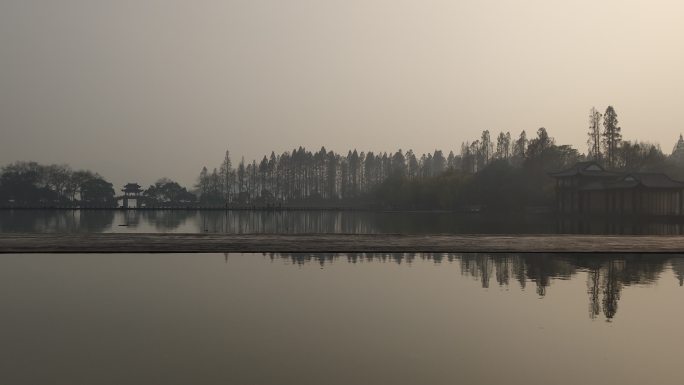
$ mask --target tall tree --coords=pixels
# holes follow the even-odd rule
[[[260,190],[258,196],[262,196],[264,193],[264,191],[268,191],[267,181],[268,175],[268,157],[264,156],[258,167],[259,177]]]
[[[237,170],[238,188],[238,192],[240,196],[244,191],[245,193],[246,181],[246,176],[245,161],[243,156]]]
[[[473,167],[471,172],[475,173],[484,168],[484,158],[482,154],[482,150],[483,146],[481,144],[480,140],[474,140],[470,145],[470,152],[473,157]]]
[[[450,170],[454,170],[460,165],[456,164],[458,163],[458,160],[455,155],[453,151],[450,151],[448,156],[447,157],[447,168]]]
[[[415,155],[413,151],[414,150],[409,149],[406,154],[407,172],[409,179],[414,179],[418,174],[419,167],[418,160]]]
[[[226,202],[229,202],[231,199],[234,181],[234,172],[232,168],[232,164],[229,151],[227,150],[223,161],[220,168],[220,176],[222,183],[222,191]]]
[[[208,175],[208,171],[206,166],[204,166],[201,171],[198,180],[197,186],[200,196],[204,199],[208,196],[209,192],[209,185],[210,183]]]
[[[407,169],[405,156],[400,148],[392,157],[392,171],[391,173],[393,177],[402,178],[406,177],[406,171]]]
[[[487,130],[483,130],[481,137],[481,156],[484,164],[488,163],[492,156],[493,143],[491,141],[490,132]]]
[[[523,130],[520,134],[514,145],[513,155],[521,160],[524,159],[527,153],[527,146],[528,142],[525,130]]]
[[[513,145],[511,136],[510,132],[506,132],[505,137],[505,141],[507,145],[505,149],[505,155],[506,159],[509,159],[511,157],[512,153]]]
[[[589,127],[587,143],[588,145],[588,156],[592,159],[598,161],[602,161],[601,146],[602,139],[600,123],[602,115],[596,108],[592,107],[589,114]]]
[[[462,142],[460,154],[461,158],[461,169],[463,172],[470,173],[474,172],[474,158],[470,150],[471,147],[469,142],[468,141]]]
[[[617,151],[622,138],[621,133],[621,129],[618,124],[617,114],[612,106],[608,106],[605,112],[603,126],[604,124],[603,137],[603,141],[607,163],[608,167],[615,167],[617,155]]]
[[[499,159],[503,159],[507,160],[510,155],[510,139],[511,141],[510,133],[504,133],[502,132],[498,135],[497,140],[495,158]]]
[[[522,130],[517,139],[513,140],[511,144],[511,150],[510,163],[515,166],[520,166],[522,165],[527,154],[527,150],[528,142],[527,138],[526,131]]]
[[[528,146],[526,156],[524,162],[525,167],[531,170],[539,171],[550,165],[546,163],[551,159],[552,154],[550,150],[554,147],[554,140],[548,134],[547,130],[543,127],[542,127],[537,130],[537,137],[530,140]]]
[[[447,160],[444,158],[443,153],[441,150],[435,150],[432,159],[432,174],[430,175],[434,176],[439,175],[443,173],[446,166]]]

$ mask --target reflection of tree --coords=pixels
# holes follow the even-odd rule
[[[527,280],[531,281],[536,283],[537,293],[541,296],[545,295],[546,289],[550,284],[552,278],[568,278],[575,274],[576,268],[563,259],[550,257],[549,255],[535,254],[522,256],[525,267]]]
[[[113,222],[115,213],[111,210],[0,210],[0,232],[27,232],[34,233],[57,232],[101,232],[106,230]]]
[[[679,282],[679,285],[682,286],[684,285],[684,258],[673,258],[671,261],[671,266]]]
[[[489,281],[493,275],[500,286],[508,286],[512,276],[524,290],[527,281],[535,282],[536,286],[536,291],[540,296],[544,296],[552,278],[567,278],[575,273],[575,269],[564,260],[551,257],[547,255],[534,254],[516,255],[509,255],[466,254],[459,256],[462,273],[480,279],[484,288],[489,287]]]
[[[162,231],[169,231],[177,228],[187,221],[189,217],[195,215],[195,211],[189,210],[133,210],[136,212],[142,212],[142,217],[146,222],[154,225],[157,230]]]
[[[79,210],[80,218],[80,223],[78,231],[91,232],[103,232],[113,224],[115,213],[111,210]]]
[[[488,288],[490,285],[490,279],[492,275],[492,270],[494,270],[495,262],[500,260],[499,256],[493,257],[495,256],[489,257],[482,254],[465,254],[460,257],[461,273],[479,279],[483,288]]]
[[[615,316],[623,287],[635,284],[652,284],[660,277],[668,257],[661,255],[648,255],[602,256],[590,255],[588,256],[576,256],[572,258],[573,263],[582,268],[586,269],[588,273],[587,282],[589,301],[589,314],[592,319],[596,318],[602,309],[605,317],[609,320]]]
[[[597,267],[588,271],[588,277],[587,282],[589,298],[589,314],[590,318],[595,319],[599,315],[600,311],[600,269]]]
[[[420,234],[433,233],[497,233],[525,232],[538,233],[551,230],[547,223],[538,218],[527,223],[515,223],[510,219],[498,216],[454,215],[450,212],[408,212],[345,211],[319,210],[286,211],[276,210],[212,210],[199,212],[199,226],[203,227],[201,231],[228,233],[351,233],[355,234],[400,233]]]
[[[331,263],[339,257],[339,254],[333,253],[318,253],[314,254],[300,253],[287,253],[279,254],[270,253],[266,254],[273,260],[280,259],[288,260],[293,264],[301,266],[311,262],[317,263],[323,266],[327,263]]]
[[[272,259],[285,259],[296,265],[302,265],[313,262],[323,265],[345,258],[350,263],[369,261],[404,263],[410,264],[416,258],[441,263],[445,261],[459,263],[461,274],[478,280],[483,288],[489,288],[493,277],[499,286],[509,286],[513,279],[524,289],[527,282],[534,282],[537,293],[543,297],[554,279],[569,279],[576,275],[578,270],[587,271],[587,293],[589,297],[589,317],[595,319],[602,311],[607,320],[611,320],[616,314],[623,287],[635,284],[652,284],[658,280],[669,258],[663,255],[632,255],[616,256],[576,254],[572,255],[516,254],[413,254],[409,253],[375,254],[360,253],[340,254],[322,253],[320,254],[269,254]],[[684,283],[684,259],[672,259],[670,263],[681,284]]]
[[[608,320],[612,319],[616,314],[621,291],[622,285],[619,279],[619,273],[620,267],[619,261],[608,261],[606,269],[606,274],[604,277],[602,286],[603,290],[603,302],[602,300],[604,314]]]
[[[124,210],[123,213],[124,216],[122,225],[130,226],[132,227],[136,227],[139,225],[142,214],[143,215],[141,210]]]
[[[496,266],[496,279],[499,285],[503,285],[508,286],[510,281],[510,277],[513,273],[511,267],[510,258],[505,258],[500,261]]]

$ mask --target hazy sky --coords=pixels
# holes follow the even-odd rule
[[[0,0],[0,164],[21,160],[68,164],[97,171],[117,184],[134,180],[146,185],[164,175],[191,184],[203,165],[218,166],[225,151],[251,159],[274,150],[279,153],[297,146],[384,151],[413,148],[417,152],[458,149],[462,141],[478,137],[483,129],[531,133],[544,125],[559,143],[572,143],[584,153],[588,110],[594,105],[602,112],[610,103],[616,107],[625,138],[659,142],[668,153],[684,126],[679,113],[684,102],[684,3],[680,0],[491,0],[436,1],[368,0],[294,0],[196,1]]]

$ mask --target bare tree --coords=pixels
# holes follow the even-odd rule
[[[221,188],[225,202],[229,202],[231,199],[232,192],[234,181],[234,172],[232,168],[232,164],[229,151],[226,151],[224,159],[220,167],[219,175],[222,183]]]
[[[596,108],[592,107],[589,114],[589,127],[587,143],[588,145],[588,157],[597,161],[602,161],[601,147],[602,137],[600,123],[602,117],[601,113],[596,110]]]
[[[491,141],[490,132],[487,130],[483,130],[481,137],[481,154],[482,160],[485,165],[489,162],[492,157],[493,148],[494,146]]]
[[[507,160],[510,155],[510,133],[506,133],[500,132],[497,139],[495,158]]]

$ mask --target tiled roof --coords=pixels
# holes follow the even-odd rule
[[[579,175],[587,176],[602,177],[613,177],[621,175],[621,174],[613,172],[607,171],[599,164],[593,161],[587,161],[583,162],[579,162],[570,168],[557,172],[548,174],[553,177],[567,177]]]
[[[122,190],[123,191],[142,191],[140,185],[136,183],[127,183]]]
[[[677,181],[673,180],[664,174],[658,173],[630,173],[628,174],[624,174],[618,178],[610,180],[593,182],[581,187],[580,190],[596,190],[619,189],[630,189],[641,185],[647,188],[678,189],[684,189],[684,182]]]

